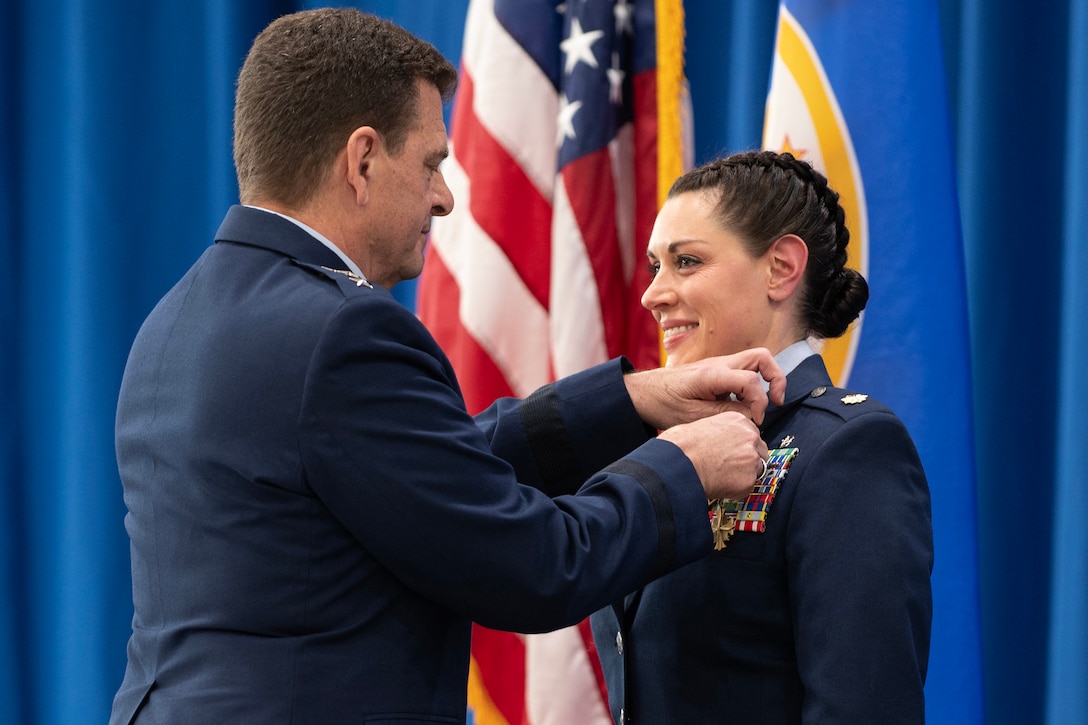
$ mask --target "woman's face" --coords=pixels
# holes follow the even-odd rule
[[[647,250],[653,278],[641,301],[662,328],[668,364],[685,363],[711,356],[729,354],[753,347],[766,346],[774,323],[774,304],[768,296],[769,266],[764,258],[753,258],[742,246],[737,236],[722,229],[712,218],[713,201],[705,192],[689,192],[667,199],[657,217]]]

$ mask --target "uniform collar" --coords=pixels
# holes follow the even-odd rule
[[[809,397],[815,389],[822,386],[827,387],[831,386],[831,381],[822,357],[809,349],[809,355],[798,362],[787,372],[787,384],[784,403],[780,407],[771,403],[768,407],[761,430],[767,430],[778,420],[801,402]],[[788,350],[797,346],[791,346]]]
[[[316,230],[299,220],[283,213],[261,207],[250,205],[245,205],[246,207],[274,214],[298,226],[312,236],[337,255],[348,270],[369,285],[365,275],[354,261],[333,242]]]
[[[787,347],[774,356],[775,360],[783,371],[784,374],[788,375],[802,362],[809,357],[815,355],[815,352],[806,340],[800,340]]]
[[[272,250],[301,262],[335,269],[342,268],[344,263],[341,257],[292,220],[276,213],[257,208],[235,205],[230,207],[215,236],[215,242],[228,242]]]

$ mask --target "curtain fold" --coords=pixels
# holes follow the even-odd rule
[[[1059,351],[1056,488],[1053,509],[1052,572],[1050,592],[1047,674],[1045,698],[1047,724],[1088,722],[1088,700],[1084,683],[1088,682],[1088,589],[1088,529],[1083,525],[1088,511],[1088,486],[1080,451],[1088,437],[1088,419],[1079,414],[1079,402],[1088,397],[1088,389],[1083,372],[1088,356],[1088,287],[1083,283],[1088,276],[1088,171],[1088,132],[1088,2],[1079,2],[1071,10],[1068,26],[1068,69],[1064,175],[1061,297]]]
[[[151,307],[205,247],[236,192],[231,161],[231,112],[234,77],[253,37],[270,19],[304,5],[282,0],[120,2],[116,0],[12,0],[0,9],[0,256],[0,685],[0,723],[103,723],[121,677],[132,610],[124,508],[113,452],[113,415],[124,361],[137,328]],[[1083,523],[1088,516],[1088,481],[1081,454],[1088,431],[1077,406],[1086,392],[1082,370],[1088,365],[1088,170],[1088,0],[1027,4],[1013,0],[941,0],[967,271],[979,506],[981,613],[987,722],[999,724],[1088,721],[1088,545]],[[692,90],[696,163],[729,151],[759,147],[774,36],[775,2],[687,0],[687,71]],[[455,63],[459,57],[467,0],[385,0],[356,3],[429,39]],[[396,291],[405,305],[414,305],[414,286]]]
[[[23,663],[26,659],[16,634],[23,617],[17,592],[22,579],[20,544],[25,538],[19,514],[21,510],[17,457],[21,441],[17,425],[18,413],[15,402],[18,385],[16,370],[19,349],[15,338],[16,312],[14,283],[17,264],[16,245],[9,241],[16,238],[15,212],[18,207],[17,186],[16,144],[10,143],[0,144],[0,721],[23,722]],[[20,54],[17,44],[18,15],[13,8],[0,28],[0,100],[17,98],[15,63]],[[18,138],[12,106],[5,100],[0,106],[0,138],[11,139]]]
[[[1058,403],[1067,395],[1060,386],[1063,246],[1084,245],[1084,240],[1063,239],[1063,221],[1076,207],[1066,208],[1063,187],[1067,168],[1076,162],[1067,153],[1066,106],[1075,90],[1069,84],[1067,53],[1069,13],[1078,3],[1025,4],[971,0],[964,3],[961,29],[958,158],[971,317],[980,517],[982,621],[988,716],[992,722],[1041,722],[1046,691],[1050,583],[1055,573],[1052,542],[1058,471],[1063,452],[1058,446]],[[1068,484],[1084,490],[1086,478],[1079,471]]]

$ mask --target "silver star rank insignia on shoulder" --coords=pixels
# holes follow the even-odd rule
[[[356,274],[348,270],[336,269],[322,265],[322,269],[339,274],[344,275],[358,286],[365,286],[371,289],[374,288],[370,282]]]
[[[861,403],[868,399],[868,395],[864,394],[850,394],[841,398],[841,402],[847,405],[853,405]]]

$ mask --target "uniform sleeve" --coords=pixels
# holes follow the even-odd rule
[[[923,687],[927,668],[932,610],[930,582],[933,554],[930,501],[927,483],[915,449],[903,424],[890,412],[873,412],[850,420],[825,442],[809,463],[791,515],[787,554],[798,662],[804,690],[803,719],[804,723],[924,723]]]
[[[520,482],[540,489],[552,496],[575,492],[593,474],[645,442],[655,434],[638,417],[623,381],[623,375],[632,369],[624,359],[618,358],[542,387],[525,399],[501,399],[475,418],[488,440],[492,451],[512,464]]]
[[[306,475],[315,493],[376,561],[414,591],[486,626],[527,632],[547,630],[575,623],[596,609],[661,574],[709,553],[710,541],[703,490],[690,462],[673,443],[650,439],[612,467],[591,476],[575,495],[553,498],[517,481],[512,465],[492,452],[488,439],[467,412],[445,357],[415,317],[394,301],[375,296],[351,300],[328,322],[308,371],[300,431]]]

